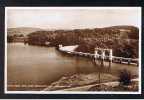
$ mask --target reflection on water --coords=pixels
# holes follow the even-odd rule
[[[78,72],[91,73],[89,72],[97,71],[97,69],[93,64],[91,60],[85,58],[79,57],[69,56],[65,55],[58,51],[53,47],[47,47],[33,46],[25,45],[22,43],[10,43],[12,44],[8,44],[7,61],[8,68],[7,71],[7,76],[8,84],[48,84],[59,79],[62,75],[67,74],[72,74]],[[127,68],[127,69],[131,70],[132,73],[137,74],[138,72],[137,70],[138,68],[134,66],[130,65],[124,65],[116,64],[112,64],[111,74],[118,73],[119,70],[123,68]]]
[[[94,66],[92,64],[88,59],[78,58],[76,61],[75,57],[72,57],[63,55],[59,52],[53,47],[44,47],[32,46],[24,45],[21,43],[15,43],[13,44],[8,44],[8,84],[20,83],[33,84],[47,84],[58,79],[59,78],[63,75],[67,73],[71,74],[76,72],[76,67],[80,67],[81,70],[85,70],[85,72],[90,72],[92,71]]]

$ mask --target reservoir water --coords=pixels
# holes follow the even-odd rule
[[[86,73],[97,72],[97,68],[94,65],[90,59],[81,57],[70,56],[63,54],[55,49],[54,47],[47,47],[35,46],[25,45],[22,43],[8,43],[7,48],[7,79],[8,85],[13,84],[42,84],[47,85],[57,80],[66,74],[71,74],[79,72],[84,73]],[[130,70],[132,74],[138,75],[138,67],[133,65],[122,64],[118,64],[114,63],[113,62],[111,70],[111,74],[115,75],[122,69],[126,69]]]

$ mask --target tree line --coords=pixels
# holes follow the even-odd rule
[[[75,50],[77,51],[94,53],[94,49],[95,47],[106,48],[112,48],[113,50],[113,54],[116,56],[129,57],[133,58],[137,58],[138,56],[138,45],[139,31],[137,27],[131,26],[120,26],[118,27],[111,27],[103,28],[87,29],[83,29],[65,30],[45,31],[37,31],[29,34],[28,37],[28,43],[31,45],[36,45],[45,46],[46,41],[47,42],[50,42],[50,45],[53,46],[57,46],[60,44],[65,45],[63,46],[72,45],[78,44],[80,46]]]

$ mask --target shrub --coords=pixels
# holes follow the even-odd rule
[[[125,69],[121,71],[120,72],[119,79],[120,85],[130,85],[131,83],[132,76],[130,72],[131,71],[129,71]]]

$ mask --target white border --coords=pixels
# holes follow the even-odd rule
[[[5,79],[4,82],[4,92],[7,94],[141,94],[141,11],[142,13],[141,8],[141,7],[5,7],[5,66],[4,70],[5,68],[4,79]],[[106,91],[92,91],[94,92],[86,91],[88,92],[80,91],[7,91],[7,10],[10,9],[137,9],[135,8],[139,9],[137,10],[140,11],[139,17],[140,19],[138,19],[139,23],[138,21],[139,25],[139,90],[136,92],[122,92]]]

